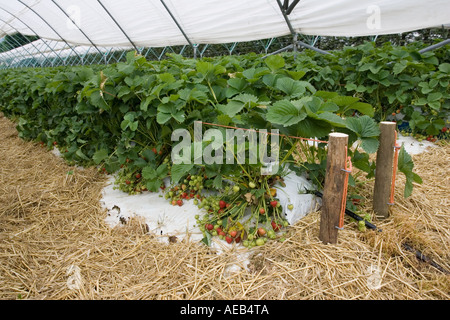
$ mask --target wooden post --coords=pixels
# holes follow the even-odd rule
[[[380,133],[379,146],[376,159],[375,181],[373,197],[373,208],[377,217],[382,218],[387,218],[389,215],[389,205],[388,205],[392,180],[392,175],[394,151],[396,123],[394,122],[380,122]]]
[[[337,242],[338,228],[341,209],[341,204],[343,195],[345,178],[345,172],[341,169],[345,168],[348,140],[348,135],[341,133],[331,133],[329,136],[327,156],[327,163],[326,172],[322,202],[320,225],[319,238],[325,244],[329,243],[333,244]]]

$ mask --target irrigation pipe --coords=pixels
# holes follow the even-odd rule
[[[424,262],[429,263],[429,264],[445,274],[450,274],[450,272],[441,266],[432,259],[426,256],[420,251],[414,248],[410,245],[406,243],[402,243],[402,247],[407,250],[415,254],[416,258]],[[365,225],[369,228],[377,231],[382,232],[382,229],[377,228],[376,226],[369,222],[365,220],[357,214],[346,208],[345,213],[348,215],[352,218],[358,221],[365,221]],[[317,196],[321,198],[324,197],[322,193],[318,191],[311,191],[307,190],[308,193],[312,193]]]

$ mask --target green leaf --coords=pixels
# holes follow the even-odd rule
[[[289,127],[287,132],[289,135],[306,138],[325,137],[331,132],[332,126],[327,122],[309,117],[307,117],[301,121],[297,124]]]
[[[286,72],[291,78],[295,80],[299,80],[305,76],[306,74],[306,72],[304,71],[296,71],[286,70]]]
[[[157,115],[157,120],[158,124],[164,124],[172,118],[172,115],[168,113],[158,112]]]
[[[290,78],[284,77],[278,80],[275,86],[275,87],[285,93],[289,96],[293,98],[298,97],[304,94],[305,94],[307,88],[312,94],[316,92],[315,88],[308,82],[304,81],[296,81]]]
[[[159,78],[161,82],[169,84],[174,83],[176,80],[174,76],[170,73],[161,73],[163,74],[159,74],[158,77]]]
[[[223,179],[221,175],[220,174],[216,176],[213,182],[214,189],[215,187],[217,190],[222,189],[222,183]]]
[[[275,72],[285,66],[285,60],[279,55],[270,55],[272,56],[268,56],[265,60],[266,65],[270,68],[272,72]]]
[[[161,179],[165,178],[167,176],[168,172],[168,168],[167,164],[163,163],[156,169],[156,175]]]
[[[375,138],[361,138],[361,146],[364,151],[370,154],[377,152],[378,147],[379,145],[379,141]]]
[[[316,118],[317,119],[323,120],[337,127],[345,127],[346,125],[346,123],[344,119],[343,119],[339,116],[333,113],[327,111],[317,115]]]
[[[154,179],[156,180],[151,180],[146,183],[146,187],[149,191],[154,192],[158,192],[160,187],[161,186],[163,182],[159,179]]]
[[[183,123],[185,119],[185,115],[184,111],[180,110],[180,111],[173,113],[171,115],[174,119],[180,123]]]
[[[144,179],[149,180],[153,180],[157,178],[157,173],[153,166],[151,165],[147,165],[142,171],[142,175]]]
[[[271,106],[268,110],[266,117],[268,121],[276,124],[280,124],[285,126],[289,126],[297,123],[301,121],[306,118],[307,114],[302,108],[297,107],[289,101],[285,100],[276,102],[273,106]]]
[[[404,191],[404,196],[405,198],[409,197],[412,193],[413,189],[413,182],[422,183],[422,179],[418,175],[413,172],[414,164],[410,155],[406,151],[403,143],[399,152],[398,159],[398,170],[404,174],[406,178],[405,186]]]
[[[209,247],[210,245],[211,247],[211,239],[212,237],[210,233],[208,232],[203,233],[205,234],[204,238],[202,240],[203,243]]]
[[[267,74],[265,75],[264,75],[262,80],[265,85],[271,88],[274,88],[278,80],[279,79],[283,77],[282,75],[278,74]]]
[[[331,99],[331,101],[335,103],[340,107],[344,107],[349,106],[359,101],[359,98],[355,97],[345,96],[338,96]]]
[[[322,100],[327,100],[332,99],[338,96],[338,93],[334,92],[325,91],[321,91],[319,90],[313,95],[315,96],[324,99]]]
[[[442,97],[442,93],[438,92],[432,92],[434,93],[430,93],[427,97],[428,102],[434,102],[440,100]]]
[[[97,91],[92,92],[89,98],[92,105],[93,105],[100,109],[106,110],[110,110],[110,108],[109,106],[104,99],[100,90],[95,90]]]
[[[374,119],[366,115],[358,118],[354,117],[348,118],[346,120],[347,128],[356,133],[360,137],[364,138],[375,137],[379,136],[380,132],[379,128],[376,123]]]
[[[96,151],[93,156],[93,160],[95,164],[99,164],[108,157],[108,150],[104,149],[99,149],[101,150]]]
[[[441,64],[440,64],[438,68],[440,69],[438,70],[444,73],[449,74],[450,74],[450,63],[443,63]]]
[[[145,113],[148,109],[149,104],[156,98],[154,96],[150,96],[148,97],[144,100],[141,102],[140,106],[140,110],[144,111]]]
[[[355,102],[348,107],[351,109],[352,109],[356,110],[365,115],[367,115],[373,118],[375,111],[371,104],[360,102]]]
[[[394,65],[393,70],[394,74],[396,75],[402,72],[406,67],[407,66],[405,62],[403,60],[399,62],[398,62]]]
[[[217,120],[218,124],[228,126],[231,122],[232,118],[225,114],[221,115],[219,115],[217,116]]]
[[[228,101],[230,102],[226,105],[218,105],[217,107],[221,112],[230,117],[233,117],[241,111],[245,106],[250,107],[256,105],[258,101],[258,97],[248,94],[241,94]]]
[[[180,179],[184,176],[188,174],[188,173],[194,166],[194,164],[173,164],[172,168],[171,169],[171,179],[174,184],[178,183]]]
[[[252,83],[257,82],[260,78],[266,74],[270,73],[270,70],[264,67],[260,67],[262,68],[250,68],[242,72],[243,76],[247,79],[248,82]]]
[[[88,161],[90,160],[82,151],[81,149],[78,149],[75,154],[82,159]]]

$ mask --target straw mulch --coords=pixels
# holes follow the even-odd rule
[[[99,203],[105,180],[95,169],[83,170],[68,166],[60,159],[36,144],[19,139],[13,124],[0,116],[0,299],[7,299],[446,299],[450,298],[450,276],[419,260],[400,244],[406,240],[446,269],[450,270],[449,200],[448,196],[450,145],[445,145],[416,157],[416,171],[425,179],[409,199],[403,199],[399,189],[392,217],[384,221],[374,221],[384,232],[359,232],[355,223],[347,220],[345,230],[341,231],[337,245],[323,245],[318,238],[320,213],[312,213],[290,229],[285,242],[273,242],[255,250],[247,267],[237,271],[228,267],[242,263],[234,249],[217,256],[206,247],[195,243],[178,242],[165,245],[148,233],[144,225],[136,219],[112,230],[104,221],[106,214]],[[363,189],[368,211],[373,181],[368,181]]]

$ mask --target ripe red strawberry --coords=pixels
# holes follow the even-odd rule
[[[265,229],[261,227],[262,228],[257,229],[259,230],[257,231],[260,236],[264,236],[266,234],[266,230]]]
[[[220,208],[222,209],[226,207],[226,202],[224,200],[220,200],[219,203]]]
[[[223,231],[219,226],[216,230],[219,235],[222,231],[223,233]]]
[[[127,186],[128,185],[131,183],[128,179],[126,182]]]
[[[180,198],[180,200],[177,200],[177,204],[180,206],[184,205],[183,204],[183,202]]]
[[[238,243],[242,240],[240,239],[242,238],[238,237],[236,239],[235,237],[235,242]]]
[[[276,225],[275,221],[272,221],[271,224],[274,231],[279,231],[279,228],[282,226],[277,224]]]
[[[220,231],[219,233],[218,231],[218,235],[224,236],[225,238],[226,234],[224,231]]]
[[[135,177],[137,178],[135,179],[140,179],[141,178],[141,174],[139,173],[137,173]]]
[[[265,209],[264,208],[260,208],[259,211],[260,214],[264,214],[265,213]]]
[[[235,230],[231,230],[229,233],[231,237],[234,237],[232,238],[236,237],[237,233],[237,231]]]
[[[271,201],[270,204],[274,209],[278,204],[278,201],[274,200],[275,201]]]
[[[233,240],[231,237],[227,236],[226,235],[225,239],[227,242],[227,243],[231,244]]]
[[[206,224],[205,227],[206,229],[210,230],[210,231],[214,229],[214,225],[210,224]]]

